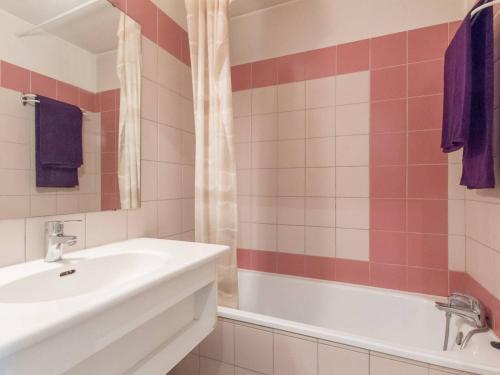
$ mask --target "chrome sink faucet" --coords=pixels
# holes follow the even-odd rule
[[[461,336],[459,342],[456,343],[460,345],[460,349],[464,349],[470,339],[474,334],[488,330],[488,327],[486,321],[486,314],[485,309],[481,302],[476,298],[472,296],[460,293],[452,293],[448,298],[448,303],[436,302],[435,304],[437,309],[446,312],[446,330],[445,335],[444,350],[446,350],[448,345],[449,327],[451,316],[454,315],[458,316],[466,320],[473,328],[462,341]]]
[[[70,220],[66,221],[50,221],[45,223],[45,231],[46,253],[45,262],[56,262],[62,259],[63,251],[65,245],[70,246],[74,246],[77,242],[78,237],[71,235],[64,235],[64,223],[69,222],[81,222],[81,220]]]

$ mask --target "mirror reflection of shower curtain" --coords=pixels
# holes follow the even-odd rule
[[[127,15],[122,14],[119,23],[117,36],[119,41],[117,59],[117,71],[120,82],[120,106],[118,136],[118,178],[121,209],[140,208],[140,131],[141,117],[140,113],[141,101],[141,66],[142,62],[141,43],[141,26]]]
[[[236,257],[237,235],[237,211],[236,172],[232,104],[231,76],[230,69],[228,16],[229,0],[185,0],[188,19],[188,27],[192,73],[195,116],[196,150],[195,181],[195,236],[197,242],[211,243],[225,245],[231,248],[218,262],[218,303],[223,306],[238,307],[238,286]]]

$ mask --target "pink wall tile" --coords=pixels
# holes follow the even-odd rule
[[[189,66],[191,65],[190,56],[190,50],[188,33],[186,31],[182,30],[181,31],[181,61],[185,63],[185,64]]]
[[[412,292],[422,293],[445,296],[448,295],[448,272],[446,271],[408,267],[408,290]]]
[[[377,102],[371,102],[371,127],[370,129],[372,133],[383,132],[401,132],[406,131],[407,117],[407,108],[406,99],[401,99],[397,100],[393,100]]]
[[[305,256],[305,277],[320,279],[325,280],[334,280],[334,259],[329,257],[309,256]]]
[[[278,83],[282,84],[294,82],[301,81],[305,80],[305,75],[306,53],[299,53],[297,54],[289,55],[278,58]]]
[[[434,60],[420,63],[413,63],[408,65],[408,93],[409,97],[439,94],[443,92],[444,80],[444,60]]]
[[[31,72],[31,92],[37,94],[47,97],[51,98],[56,99],[57,93],[57,81],[49,77],[33,72]]]
[[[113,194],[117,192],[117,175],[115,174],[102,174],[101,177],[101,190],[103,194]]]
[[[431,130],[425,131],[410,132],[408,135],[408,164],[436,164],[447,163],[447,155],[442,152],[440,147],[441,137],[441,130]]]
[[[369,264],[368,262],[343,259],[339,258],[335,260],[335,280],[341,282],[352,283],[356,284],[369,285]]]
[[[406,227],[406,201],[403,199],[370,199],[370,228],[374,230],[397,231],[405,231]]]
[[[60,102],[61,101],[75,105],[79,105],[79,89],[76,87],[65,83],[60,81],[57,81],[57,98]]]
[[[252,64],[244,64],[240,65],[231,67],[231,72],[232,90],[237,91],[251,89],[252,87]]]
[[[281,253],[277,253],[276,269],[278,273],[297,276],[304,276],[305,272],[305,256],[301,254]]]
[[[371,39],[371,68],[374,69],[391,66],[402,65],[406,64],[407,60],[407,32],[401,32]]]
[[[399,67],[394,67],[371,71],[371,101],[406,98],[406,83],[407,79],[406,66],[397,66]]]
[[[370,233],[370,260],[373,262],[389,264],[407,265],[407,235],[403,232],[393,232],[373,230]]]
[[[448,45],[448,23],[412,30],[408,32],[408,57],[409,63],[443,58],[446,49]]]
[[[242,249],[237,249],[237,264],[239,268],[250,269],[251,269],[252,261],[252,250]]]
[[[337,49],[336,45],[332,47],[329,47],[310,51],[305,54],[306,72],[306,79],[309,80],[316,79],[324,77],[333,76],[336,72]]]
[[[269,251],[262,251],[256,250],[258,251],[253,251],[252,258],[252,269],[263,272],[276,272],[277,253]]]
[[[276,59],[268,59],[252,63],[252,87],[255,88],[276,85],[278,81],[278,74],[277,70],[278,60]]]
[[[374,198],[406,198],[406,166],[385,166],[383,167],[372,167],[370,170],[370,196]]]
[[[386,134],[372,134],[370,138],[371,145],[370,154],[370,161],[372,166],[404,165],[406,164],[406,134],[402,133],[388,133]]]
[[[117,169],[117,154],[118,153],[115,152],[111,153],[101,153],[101,172],[104,173],[116,173]]]
[[[409,130],[418,130],[441,129],[443,116],[443,95],[433,95],[429,96],[410,98],[408,101],[408,126]]]
[[[113,152],[116,150],[117,144],[117,137],[116,132],[103,132],[101,136],[101,152]]]
[[[127,0],[127,11],[128,15],[135,19],[135,20],[141,24],[142,28],[142,34],[152,41],[157,42],[158,38],[157,36],[158,24],[158,9],[152,1],[148,0]],[[175,56],[177,57],[181,55],[180,54]]]
[[[91,92],[81,89],[79,89],[79,105],[82,109],[90,111],[95,112],[95,94]]]
[[[5,61],[1,61],[0,68],[1,73],[1,77],[0,81],[2,87],[26,93],[30,91],[30,71],[26,69],[20,67],[9,63]]]
[[[367,70],[369,69],[370,47],[370,40],[362,40],[350,43],[342,44],[337,47],[337,74],[344,74]]]
[[[399,290],[407,290],[407,267],[398,265],[382,264],[375,263],[371,262],[370,265],[370,283],[372,286]]]
[[[414,198],[441,199],[447,199],[448,195],[448,169],[447,165],[421,165],[417,166],[408,166],[408,198]]]
[[[160,47],[161,47],[174,56],[179,57],[181,53],[181,28],[167,15],[163,12],[158,12],[158,43]]]
[[[422,267],[447,270],[448,266],[448,235],[432,235],[426,234],[408,233],[408,265],[411,266]]]
[[[408,232],[443,234],[447,234],[448,230],[448,221],[447,217],[448,213],[448,207],[447,200],[436,200],[412,199],[408,201]]]
[[[104,91],[99,94],[100,98],[100,110],[103,111],[108,111],[113,110],[118,107],[116,105],[117,100],[116,95],[116,91],[114,90],[107,90],[109,91]]]
[[[450,43],[452,39],[453,39],[456,33],[462,22],[463,21],[455,21],[449,23],[448,34],[448,39]]]
[[[114,132],[118,130],[117,127],[118,122],[115,115],[117,111],[107,111],[101,113],[101,131],[106,132]]]

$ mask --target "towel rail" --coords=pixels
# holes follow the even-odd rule
[[[475,9],[471,12],[471,16],[473,16],[480,12],[484,9],[491,7],[495,5],[500,4],[500,0],[493,0],[480,6]]]
[[[21,96],[21,102],[23,106],[30,105],[34,106],[37,103],[39,103],[39,101],[36,94],[28,94],[22,93]],[[89,115],[89,113],[85,110],[80,108],[81,112],[82,112],[83,116],[88,117]]]

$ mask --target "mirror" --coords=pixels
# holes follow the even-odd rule
[[[1,0],[0,5],[0,52],[1,60],[0,115],[0,219],[6,219],[132,208],[138,208],[140,204],[140,155],[141,39],[140,26],[106,0],[49,0],[41,2],[37,0]]]

